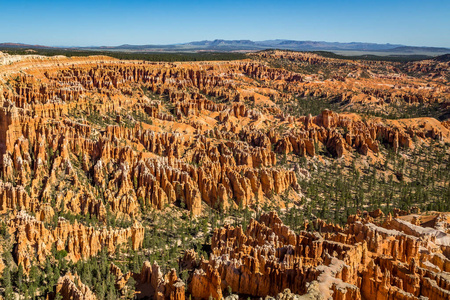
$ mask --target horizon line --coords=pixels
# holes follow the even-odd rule
[[[19,45],[41,47],[48,47],[61,48],[65,47],[70,48],[74,48],[78,47],[82,48],[95,47],[116,47],[129,45],[130,46],[169,46],[180,45],[198,42],[230,41],[248,41],[256,43],[271,41],[281,41],[304,42],[319,42],[333,44],[361,44],[384,45],[404,46],[409,47],[432,48],[441,48],[450,49],[450,47],[442,46],[423,46],[407,44],[391,43],[364,42],[358,41],[345,42],[337,41],[311,40],[306,40],[284,39],[280,38],[260,40],[242,39],[225,39],[217,38],[213,39],[193,40],[185,42],[178,42],[161,44],[159,43],[122,43],[114,45],[54,45],[37,43],[15,42],[0,42],[0,45],[4,44]]]

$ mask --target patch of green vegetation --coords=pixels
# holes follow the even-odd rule
[[[67,259],[67,254],[66,250],[56,251],[55,247],[42,265],[37,264],[33,265],[28,275],[15,264],[10,249],[5,252],[4,260],[7,267],[3,270],[2,285],[5,289],[3,296],[7,299],[14,299],[14,292],[25,296],[25,299],[45,299],[46,295],[53,292],[58,278],[69,272],[78,274],[82,280],[96,295],[100,299],[134,299],[135,282],[131,280],[127,283],[128,288],[126,293],[122,294],[114,285],[115,281],[114,275],[109,271],[112,262],[124,273],[131,271],[139,274],[144,261],[157,262],[165,274],[172,268],[176,269],[178,276],[186,282],[189,274],[180,268],[178,261],[186,250],[193,249],[201,256],[208,257],[211,252],[210,244],[212,235],[215,229],[223,226],[226,222],[235,226],[240,225],[245,229],[249,223],[252,216],[257,217],[247,208],[243,209],[242,204],[238,209],[234,209],[225,213],[220,209],[215,210],[208,207],[205,214],[197,218],[192,218],[186,210],[175,208],[168,208],[164,211],[151,210],[144,213],[141,221],[145,228],[143,247],[137,251],[131,250],[131,240],[126,244],[116,245],[115,253],[108,253],[106,245],[101,245],[102,249],[96,256],[73,263]],[[112,214],[108,214],[107,223],[115,228],[120,227]],[[96,219],[96,224],[101,226],[101,222]],[[131,226],[131,222],[122,225]],[[86,220],[80,220],[83,224]],[[167,218],[168,213],[171,217]]]
[[[46,295],[54,293],[57,281],[60,276],[64,276],[67,272],[76,273],[82,278],[83,283],[88,285],[95,294],[101,299],[119,299],[119,292],[115,286],[115,277],[110,271],[111,260],[106,251],[107,251],[105,246],[97,257],[81,260],[74,264],[66,259],[67,253],[65,250],[57,251],[53,246],[52,254],[47,256],[45,263],[42,265],[33,265],[28,275],[24,272],[21,265],[17,266],[12,262],[12,258],[6,259],[7,265],[3,272],[2,280],[2,284],[5,288],[4,296],[5,300],[16,299],[15,292],[23,296],[23,299],[46,299]],[[124,299],[134,299],[131,293],[124,295]]]
[[[103,55],[125,60],[137,60],[163,62],[188,61],[214,61],[237,60],[241,60],[247,58],[245,54],[241,53],[223,52],[197,52],[199,53],[182,52],[170,53],[166,52],[162,53],[158,52],[147,52],[143,53],[112,51],[81,50],[71,49],[43,49],[35,48],[32,54],[38,55],[51,56],[63,55],[69,57]],[[0,48],[0,51],[14,55],[25,55],[30,54],[29,48]]]
[[[373,111],[367,111],[367,114],[388,119],[403,119],[410,118],[431,117],[439,119],[445,119],[444,114],[439,103],[427,103],[407,104],[391,104],[389,107],[389,113],[384,113]]]
[[[323,110],[328,109],[338,112],[343,111],[342,107],[343,103],[338,101],[337,99],[324,98],[306,97],[296,97],[295,100],[285,103],[281,102],[277,103],[281,109],[289,113],[294,116],[307,116],[310,114],[313,116],[319,115]]]
[[[337,159],[325,167],[321,162],[304,161],[300,162],[311,174],[311,179],[307,181],[299,181],[301,188],[305,195],[309,199],[304,208],[307,216],[313,215],[327,220],[342,224],[346,222],[348,215],[353,214],[358,210],[371,210],[379,208],[386,213],[391,212],[393,208],[408,209],[414,206],[418,206],[423,210],[429,210],[446,211],[450,210],[450,155],[448,146],[435,142],[428,146],[418,146],[414,149],[402,150],[398,154],[387,148],[382,147],[382,153],[385,157],[385,162],[363,163],[368,157],[361,157],[357,154],[350,165]]]
[[[153,124],[153,120],[147,113],[140,111],[133,111],[131,114],[131,116],[138,122],[142,122],[151,125]]]
[[[407,62],[416,61],[428,59],[432,57],[425,55],[396,55],[382,56],[366,54],[367,55],[351,55],[353,56],[341,55],[327,51],[312,51],[309,53],[313,53],[324,57],[337,59],[356,60],[381,61],[400,62]]]
[[[441,104],[437,103],[397,104],[390,104],[389,108],[389,112],[384,112],[365,108],[365,107],[354,106],[350,107],[346,105],[348,102],[343,102],[336,98],[299,97],[295,97],[295,100],[286,103],[280,102],[277,103],[280,108],[285,111],[294,116],[306,116],[310,114],[313,116],[319,115],[323,110],[328,109],[340,113],[345,112],[363,114],[369,116],[380,117],[386,119],[402,119],[411,118],[430,117],[442,120],[445,119],[445,111],[442,111]]]
[[[327,51],[299,51],[280,49],[270,49],[264,50],[259,52],[272,51],[278,50],[280,51],[296,53],[312,53],[327,58],[350,60],[354,61],[355,60],[379,61],[402,62],[407,62],[424,60],[432,58],[431,56],[414,54],[408,55],[374,55],[370,54],[360,55],[343,55],[337,54],[333,52]]]

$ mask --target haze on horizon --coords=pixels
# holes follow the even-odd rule
[[[287,0],[273,1],[237,1],[233,0],[219,1],[145,1],[141,0],[117,1],[89,1],[83,0],[70,2],[45,0],[37,1],[18,0],[0,3],[0,42],[7,42],[56,46],[115,46],[123,44],[169,44],[218,39],[234,40],[245,39],[256,41],[275,39],[305,40],[335,42],[362,42],[399,44],[415,46],[450,47],[450,1],[441,0],[419,1],[415,0],[371,1],[291,1]]]

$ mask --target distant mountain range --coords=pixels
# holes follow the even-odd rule
[[[100,49],[138,51],[255,51],[267,49],[277,49],[301,51],[358,51],[403,52],[409,52],[414,53],[422,51],[435,52],[438,54],[446,53],[450,53],[450,48],[426,47],[414,47],[395,44],[360,43],[356,42],[348,43],[312,41],[278,40],[257,41],[245,40],[212,40],[214,41],[205,40],[179,44],[165,45],[124,45],[113,47],[84,47],[84,49]]]
[[[300,41],[279,39],[262,41],[240,40],[227,40],[218,39],[211,41],[207,40],[176,44],[164,45],[130,45],[90,47],[51,47],[39,45],[32,45],[13,43],[0,43],[0,48],[11,48],[68,49],[91,50],[125,51],[136,52],[178,52],[217,51],[225,52],[236,51],[255,51],[269,49],[277,49],[301,51],[335,51],[343,53],[348,52],[362,52],[379,53],[383,55],[408,54],[420,54],[426,53],[430,55],[438,55],[450,53],[450,48],[432,47],[424,47],[408,46],[397,44],[389,44],[365,43],[355,42],[347,43],[316,41]]]

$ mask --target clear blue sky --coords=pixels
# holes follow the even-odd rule
[[[395,43],[409,45],[450,47],[450,0],[391,0],[371,1],[365,0],[311,1],[263,0],[255,1],[237,0],[219,1],[210,0],[170,1],[149,1],[137,0],[115,1],[48,1],[0,0],[0,42],[15,42],[56,46],[75,46],[138,44],[163,44],[216,39],[247,39],[256,40],[277,39],[314,40],[319,41]]]

